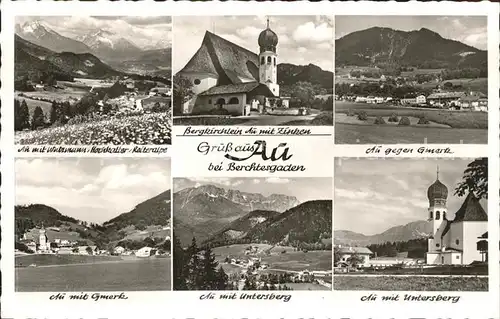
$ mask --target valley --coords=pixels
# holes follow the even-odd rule
[[[332,261],[331,214],[331,200],[313,200],[301,203],[295,197],[282,194],[276,194],[265,196],[259,193],[250,193],[228,188],[207,184],[196,187],[188,187],[174,193],[174,275],[176,271],[176,258],[181,259],[183,264],[189,259],[204,263],[210,261],[215,272],[223,271],[225,278],[222,290],[231,289],[246,290],[252,288],[257,290],[266,289],[282,289],[326,290],[331,289]],[[177,279],[190,285],[190,277],[178,272]],[[202,289],[200,287],[193,287],[188,290]],[[188,267],[178,265],[178,270]],[[180,289],[179,285],[173,288]]]
[[[17,26],[15,40],[15,120],[16,140],[17,144],[66,144],[107,145],[138,144],[142,145],[159,144],[170,144],[171,132],[171,47],[142,49],[134,45],[128,40],[113,32],[104,30],[93,31],[80,38],[68,38],[49,28],[44,21],[35,20]]]
[[[487,78],[487,51],[453,40],[444,38],[440,34],[425,27],[412,31],[403,31],[391,28],[374,26],[370,28],[350,33],[336,40],[335,106],[336,142],[340,144],[405,143],[452,143],[483,144],[487,142],[488,83]]]

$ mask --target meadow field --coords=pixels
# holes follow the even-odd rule
[[[488,277],[436,277],[414,276],[361,276],[339,275],[335,274],[333,279],[333,283],[334,290],[370,290],[393,291],[488,291]]]
[[[249,246],[258,246],[260,251],[265,251],[270,249],[269,254],[270,255],[263,253],[255,255],[261,258],[262,262],[267,262],[269,265],[269,269],[279,269],[287,271],[299,271],[307,269],[311,271],[314,270],[332,270],[332,254],[331,250],[319,251],[310,251],[306,252],[300,251],[295,251],[294,247],[286,246],[273,246],[265,244],[243,244],[239,245],[234,245],[218,247],[213,249],[216,258],[220,263],[224,260],[226,256],[245,258],[245,249]]]
[[[171,290],[171,281],[170,276],[171,258],[143,258],[145,259],[126,260],[115,262],[89,263],[81,264],[57,265],[42,267],[15,268],[15,283],[16,291],[21,292],[35,292],[68,291],[76,292],[81,291],[159,291]]]
[[[390,105],[379,105],[338,101],[335,105],[335,138],[337,144],[406,143],[416,143],[487,144],[488,113],[484,112],[477,112],[455,111],[403,107]],[[393,124],[388,124],[387,118],[395,113],[399,118],[406,116],[413,120],[410,126],[401,126]],[[416,118],[424,117],[431,122],[425,125],[416,125]],[[358,121],[357,114],[364,111],[368,117],[366,121]],[[384,118],[387,124],[374,124],[376,116]]]
[[[123,117],[119,118],[116,117],[108,119],[78,124],[60,126],[47,128],[42,130],[30,131],[19,131],[15,132],[15,143],[23,145],[125,145],[129,144],[146,145],[162,145],[171,143],[171,121],[170,112],[166,113],[155,113]]]
[[[15,261],[15,267],[27,267],[32,264],[34,264],[37,266],[50,266],[59,265],[78,264],[110,262],[117,262],[122,260],[122,258],[118,256],[98,256],[76,255],[65,255],[43,254],[31,254],[27,255],[16,256]]]

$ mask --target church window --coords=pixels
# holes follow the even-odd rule
[[[272,57],[268,56],[267,61],[268,64],[271,64],[272,60],[271,62],[271,58]]]
[[[199,79],[195,79],[194,82],[195,85],[199,85],[201,82],[201,80]]]
[[[265,64],[265,57],[261,57],[261,65]]]
[[[433,219],[433,211],[430,211],[430,219]]]
[[[239,99],[236,97],[232,97],[229,101],[228,105],[229,104],[239,104]]]
[[[443,212],[443,220],[446,220],[446,212]]]
[[[459,259],[459,255],[458,256],[457,254],[456,259]]]
[[[440,218],[440,213],[438,210],[436,213],[436,218],[434,219],[439,220]]]
[[[220,98],[216,101],[216,105],[224,105],[225,103],[225,102],[224,98]]]
[[[456,239],[456,245],[459,245],[460,242],[459,239]]]
[[[272,60],[274,60],[274,66],[276,66],[276,57]]]
[[[208,99],[208,104],[212,104],[212,100],[210,99]]]
[[[437,242],[436,247],[439,248],[440,246],[439,242],[438,244]]]

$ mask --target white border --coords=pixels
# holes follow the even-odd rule
[[[2,131],[0,144],[2,149],[2,184],[0,188],[2,195],[2,257],[1,262],[3,290],[1,313],[3,317],[28,318],[103,318],[174,317],[178,318],[237,317],[278,317],[339,318],[343,317],[360,318],[407,318],[411,317],[432,318],[499,318],[498,304],[499,300],[498,205],[499,168],[498,87],[499,80],[498,57],[498,5],[493,3],[418,3],[414,1],[405,3],[341,2],[321,2],[317,3],[299,2],[194,2],[157,3],[131,2],[17,2],[5,1],[1,3],[2,14],[2,31],[0,35],[2,46]],[[14,295],[13,274],[14,264],[11,250],[13,246],[14,168],[12,105],[13,95],[13,81],[9,79],[13,73],[13,16],[17,14],[24,15],[39,15],[43,13],[50,15],[208,15],[244,14],[307,15],[311,14],[358,15],[488,15],[489,67],[489,141],[487,149],[483,147],[474,149],[466,146],[460,153],[469,156],[489,156],[490,197],[488,202],[490,246],[490,292],[449,293],[452,295],[461,295],[463,300],[457,304],[425,303],[361,303],[358,298],[364,293],[339,291],[329,292],[293,292],[292,299],[289,303],[265,301],[197,301],[201,292],[169,292],[127,293],[129,299],[125,301],[87,302],[76,301],[48,302],[46,293],[19,293]],[[337,156],[363,156],[338,147],[334,150]],[[174,136],[172,144],[176,148]]]

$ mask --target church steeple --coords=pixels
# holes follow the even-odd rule
[[[274,96],[279,97],[279,86],[277,82],[277,51],[278,37],[275,32],[270,29],[270,22],[269,17],[266,17],[266,29],[261,32],[258,38],[258,43],[260,51],[259,56],[259,83],[264,84],[270,89]]]

